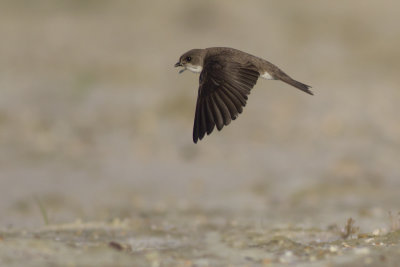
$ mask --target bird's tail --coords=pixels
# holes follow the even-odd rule
[[[287,75],[282,76],[284,77],[279,77],[282,81],[291,85],[311,95],[313,95],[313,92],[308,89],[312,87],[310,86],[300,82],[293,79]]]

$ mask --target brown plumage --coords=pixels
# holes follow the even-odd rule
[[[185,68],[179,72],[189,69],[194,72],[200,72],[198,95],[195,113],[193,132],[193,139],[194,143],[203,138],[205,134],[210,135],[215,126],[220,131],[224,125],[228,125],[233,120],[242,112],[251,90],[254,86],[260,76],[267,79],[280,80],[293,86],[311,95],[314,94],[309,90],[310,86],[302,83],[293,79],[273,64],[265,60],[232,48],[217,47],[202,49],[194,49],[187,52],[180,57],[179,62],[175,64],[175,67],[181,66]]]

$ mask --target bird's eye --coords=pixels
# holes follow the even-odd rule
[[[190,62],[192,58],[189,56],[187,58],[186,56],[186,61],[189,62]]]

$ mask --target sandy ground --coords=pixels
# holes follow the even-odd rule
[[[1,1],[0,10],[0,266],[245,266],[280,265],[350,266],[378,265],[395,266],[400,259],[400,198],[398,193],[400,186],[400,75],[400,34],[398,13],[399,1],[366,1],[341,5],[335,2],[296,1],[249,1],[233,4],[229,1],[161,1]],[[253,90],[243,114],[223,131],[214,133],[195,145],[190,139],[199,77],[189,72],[179,75],[173,65],[185,50],[211,46],[231,46],[268,59],[297,79],[312,86],[316,96],[310,96],[278,81],[259,81]]]

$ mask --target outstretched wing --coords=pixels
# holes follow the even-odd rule
[[[227,57],[219,58],[220,56],[207,57],[206,63],[204,61],[203,69],[200,75],[199,87],[195,115],[193,133],[193,139],[194,143],[203,138],[205,134],[209,135],[216,126],[219,131],[233,120],[242,112],[248,98],[250,91],[256,83],[259,76],[260,75],[255,66],[248,64],[245,65],[237,62],[231,61]]]

